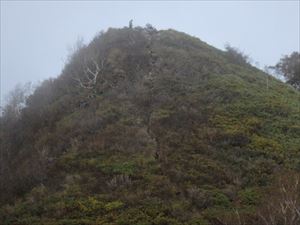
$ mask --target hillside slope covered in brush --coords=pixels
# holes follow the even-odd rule
[[[172,30],[156,30],[150,26],[133,28],[111,29],[98,35],[86,46],[81,46],[75,51],[58,78],[44,81],[28,99],[17,120],[11,120],[8,115],[1,118],[1,133],[0,224],[27,225],[69,225],[73,224],[82,225],[123,224],[156,225],[171,224],[200,225],[241,224],[260,224],[259,210],[263,210],[270,198],[278,174],[286,173],[290,176],[300,170],[300,94],[294,89],[246,63],[191,36]]]

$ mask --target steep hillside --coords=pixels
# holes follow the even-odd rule
[[[85,224],[89,225],[128,224],[151,225],[175,224],[212,225],[229,224],[236,225],[244,223],[254,225],[260,223],[259,210],[264,210],[266,201],[272,197],[270,190],[276,189],[276,177],[295,174],[300,170],[300,95],[298,91],[246,63],[231,57],[228,53],[217,49],[191,36],[172,30],[157,31],[152,26],[131,28],[111,29],[96,36],[89,45],[79,47],[74,53],[58,78],[44,81],[30,97],[18,120],[13,122],[1,118],[1,164],[0,193],[1,201],[0,224],[27,225]]]

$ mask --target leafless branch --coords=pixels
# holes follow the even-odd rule
[[[300,224],[300,211],[299,196],[300,192],[299,185],[299,175],[294,174],[296,175],[288,177],[282,176],[278,181],[278,183],[273,191],[272,197],[265,203],[266,205],[264,209],[260,212],[258,212],[258,215],[266,225],[280,225],[278,224],[287,225],[296,225]]]
[[[103,73],[104,65],[104,60],[101,60],[101,64],[99,65],[96,60],[92,59],[93,67],[88,67],[88,66],[84,69],[84,73],[85,75],[84,79],[76,78],[73,80],[77,81],[78,85],[82,88],[89,89],[93,89],[99,79],[104,80],[102,76],[100,79],[100,75],[104,74]]]

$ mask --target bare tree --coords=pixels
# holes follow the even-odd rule
[[[18,84],[13,88],[15,89],[11,90],[7,96],[5,106],[3,107],[3,111],[2,116],[7,119],[16,119],[20,116],[21,112],[21,111],[26,105],[26,101],[29,95],[32,94],[33,90],[32,84],[30,82],[23,85],[22,84]]]
[[[95,88],[96,85],[98,80],[100,79],[101,81],[106,83],[105,79],[100,75],[103,75],[104,64],[104,60],[101,60],[101,64],[99,65],[96,60],[92,59],[91,62],[92,60],[93,67],[88,67],[87,65],[85,69],[84,67],[84,73],[85,75],[83,79],[77,78],[74,79],[78,82],[78,84],[79,86],[86,89],[91,89]]]
[[[296,174],[288,173],[290,174],[281,175],[273,191],[270,192],[271,194],[265,202],[264,206],[259,210],[258,214],[263,224],[268,225],[299,225],[300,223],[300,175]]]
[[[105,57],[98,51],[84,44],[82,39],[79,39],[76,43],[73,48],[70,48],[70,54],[68,58],[68,63],[67,68],[69,72],[73,77],[73,79],[80,88],[91,90],[95,90],[97,83],[101,83],[103,86],[107,86],[112,87],[104,76],[105,63],[107,64]]]

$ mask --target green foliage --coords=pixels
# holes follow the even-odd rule
[[[179,223],[176,219],[165,217],[165,216],[161,214],[159,215],[153,220],[153,224],[158,225],[168,225],[170,224],[179,225]]]
[[[152,117],[150,117],[154,120],[159,120],[170,117],[170,116],[172,113],[172,111],[164,109],[161,109],[152,113]]]
[[[213,199],[214,205],[219,206],[226,208],[230,207],[231,204],[227,196],[222,193],[216,193],[213,197]]]
[[[238,195],[239,199],[241,203],[241,204],[251,206],[259,204],[259,203],[261,199],[261,194],[256,190],[252,188],[246,188],[248,189],[241,190]]]
[[[110,211],[119,209],[123,207],[124,205],[125,204],[119,201],[115,201],[113,202],[108,203],[103,207],[108,211]]]
[[[272,151],[277,152],[281,153],[279,152],[283,149],[277,141],[273,140],[270,138],[266,138],[255,135],[253,135],[251,144],[249,145],[251,148],[263,151],[272,152]]]
[[[132,162],[125,162],[123,163],[118,163],[106,165],[99,165],[98,167],[105,172],[110,173],[118,173],[122,174],[133,175],[135,171],[135,164]]]
[[[202,218],[195,218],[197,219],[193,219],[187,224],[190,225],[210,225],[210,223],[206,220]]]

